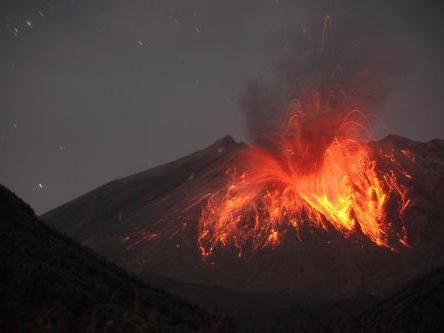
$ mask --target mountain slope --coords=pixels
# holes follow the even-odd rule
[[[90,251],[79,246],[69,239],[40,222],[36,217],[32,209],[11,192],[0,185],[0,233],[2,237],[0,244],[0,272],[2,279],[0,286],[0,331],[5,332],[21,331],[26,332],[61,332],[98,332],[203,332],[232,331],[223,320],[212,315],[201,309],[163,291],[148,287],[119,268],[97,257]]]
[[[253,255],[239,258],[228,252],[219,254],[208,261],[202,261],[197,246],[197,232],[199,215],[206,193],[214,191],[227,182],[226,169],[238,167],[246,145],[235,143],[229,136],[207,148],[177,161],[107,184],[44,215],[43,219],[49,224],[64,232],[128,270],[148,279],[153,273],[183,282],[222,287],[252,293],[284,294],[294,299],[295,303],[304,303],[365,297],[372,295],[381,297],[408,281],[444,264],[444,250],[441,245],[441,240],[444,235],[444,225],[438,222],[444,219],[443,199],[444,191],[444,141],[438,140],[422,143],[395,136],[390,136],[380,141],[369,143],[370,148],[383,154],[392,154],[413,177],[407,185],[415,204],[404,214],[411,247],[395,252],[376,246],[357,235],[346,239],[340,234],[332,230],[325,232],[304,231],[300,241],[292,234],[276,250],[264,249]]]
[[[414,280],[408,283],[405,287],[389,296],[383,301],[371,307],[353,320],[344,320],[334,328],[339,332],[441,332],[444,327],[444,268],[441,268],[423,277]]]

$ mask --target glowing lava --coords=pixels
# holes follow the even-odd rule
[[[198,242],[201,253],[204,257],[210,256],[216,248],[230,247],[235,249],[240,257],[246,247],[252,250],[268,247],[277,247],[289,230],[299,232],[304,225],[324,230],[334,229],[347,237],[358,231],[377,245],[392,249],[393,240],[399,244],[407,246],[405,227],[394,229],[393,225],[400,223],[403,213],[410,203],[406,187],[400,184],[397,175],[411,177],[403,169],[401,174],[392,169],[392,157],[377,156],[389,162],[388,170],[378,170],[375,154],[361,139],[366,127],[362,114],[354,109],[342,113],[335,109],[322,112],[318,109],[298,104],[293,106],[278,135],[274,135],[277,149],[271,151],[258,148],[248,148],[243,170],[231,169],[226,171],[231,180],[226,187],[210,195],[200,217]],[[390,201],[395,202],[396,212],[388,214]]]

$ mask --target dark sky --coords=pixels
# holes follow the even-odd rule
[[[172,160],[206,146],[228,133],[238,140],[247,140],[242,114],[238,107],[238,98],[250,78],[265,79],[271,76],[274,40],[290,35],[284,33],[309,26],[314,6],[305,1],[285,0],[76,0],[0,0],[0,150],[3,161],[0,165],[0,181],[25,199],[40,213],[57,206],[108,181]],[[442,21],[439,1],[411,1],[380,5],[381,1],[362,1],[362,7],[356,10],[356,20],[361,15],[373,17],[389,12],[390,27],[413,51],[413,65],[384,100],[379,116],[378,137],[390,132],[421,140],[444,136],[442,104],[443,73],[442,58]],[[337,5],[338,1],[322,1],[318,9],[321,14],[325,3]],[[400,61],[407,55],[399,54]]]

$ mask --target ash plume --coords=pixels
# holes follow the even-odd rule
[[[410,41],[399,33],[401,24],[393,18],[395,6],[386,5],[384,11],[376,4],[362,3],[358,5],[345,1],[333,4],[314,7],[307,4],[304,8],[308,17],[307,21],[297,26],[277,34],[265,44],[271,59],[270,71],[268,79],[250,80],[239,98],[239,107],[244,116],[247,134],[254,144],[272,151],[276,149],[277,134],[285,124],[289,109],[296,104],[308,116],[302,120],[299,130],[302,138],[316,136],[320,130],[326,137],[326,141],[335,135],[338,123],[333,120],[352,110],[359,110],[369,123],[378,118],[378,110],[392,90],[414,67],[417,52]]]

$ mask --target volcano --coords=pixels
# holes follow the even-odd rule
[[[242,245],[228,234],[232,225],[224,224],[229,229],[205,229],[203,218],[208,217],[209,203],[233,184],[233,171],[242,169],[239,163],[251,150],[250,146],[236,142],[228,135],[210,146],[178,160],[131,176],[113,181],[41,216],[44,221],[131,272],[151,282],[154,276],[209,287],[217,287],[254,294],[283,295],[297,303],[307,303],[374,296],[383,296],[414,278],[418,277],[444,264],[444,248],[440,245],[444,234],[442,198],[444,194],[444,141],[438,139],[427,142],[418,142],[392,135],[381,140],[362,144],[372,155],[378,170],[394,170],[398,187],[385,197],[384,224],[376,223],[381,232],[372,233],[359,218],[356,211],[349,211],[355,222],[346,230],[323,219],[318,220],[321,226],[301,222],[296,229],[277,223],[275,232],[278,242],[266,242],[274,239],[268,228],[265,233],[242,238]],[[237,230],[245,235],[249,229],[240,221]],[[207,235],[213,242],[202,243],[202,235]],[[377,198],[378,193],[369,191],[369,199]],[[314,213],[328,217],[320,208]],[[263,239],[259,246],[254,246],[254,241]],[[408,193],[408,205],[403,195]],[[242,179],[238,172],[234,179]]]

